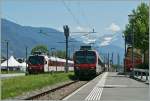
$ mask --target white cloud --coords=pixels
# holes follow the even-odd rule
[[[63,32],[64,32],[63,28],[62,27],[58,27],[58,31]]]
[[[114,37],[109,37],[111,36],[107,37],[104,37],[100,43],[99,47],[100,46],[106,46],[110,44],[113,38]]]
[[[108,30],[109,30],[113,32],[114,33],[120,31],[120,28],[117,24],[113,23],[107,28],[105,29]]]
[[[105,37],[104,40],[109,41],[113,40],[112,39],[112,37]]]
[[[76,39],[77,40],[82,42],[86,44],[95,43],[99,46],[106,46],[110,44],[115,38],[116,34],[113,34],[121,29],[120,28],[120,27],[114,23],[113,23],[106,29],[112,32],[114,33],[110,33],[106,35],[98,33],[92,33],[90,34],[86,33],[81,33],[83,32],[87,32],[91,31],[91,30],[85,27],[77,26],[78,27],[73,27],[71,28],[71,32],[82,32],[80,33],[70,33],[70,35],[71,37]]]
[[[77,26],[76,29],[78,31],[84,31],[86,29],[80,26]]]
[[[82,36],[80,37],[76,40],[81,41],[85,44],[95,43],[96,42],[96,38],[94,38],[87,36]]]
[[[90,39],[87,41],[91,42],[95,42],[97,40],[95,39]]]
[[[75,40],[82,41],[84,43],[90,43],[91,39],[90,41],[89,38],[88,32],[91,31],[89,29],[85,27],[78,26],[76,27],[70,28],[73,30],[70,32],[80,32],[78,33],[70,33],[70,35],[71,37],[77,39]],[[84,33],[82,33],[83,31]],[[85,33],[86,31],[87,33]]]
[[[110,44],[108,41],[103,41],[105,42],[100,43],[100,46],[106,46]]]
[[[86,41],[86,42],[90,44],[91,43],[95,43],[96,39],[89,39],[84,41]]]

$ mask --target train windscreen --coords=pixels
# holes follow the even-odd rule
[[[44,64],[44,57],[42,56],[30,56],[28,60],[29,64],[34,64],[32,65],[39,64]]]
[[[95,63],[96,59],[96,53],[92,51],[78,51],[77,53],[76,51],[75,58],[75,63],[78,64],[90,64]]]

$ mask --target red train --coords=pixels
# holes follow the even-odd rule
[[[30,57],[29,55],[28,61],[28,65],[27,70],[29,74],[36,73],[42,73],[52,71],[56,71],[56,67],[57,69],[57,71],[64,71],[65,61],[67,60],[60,58],[54,57],[50,57],[50,58],[46,55],[31,55]],[[68,63],[69,67],[70,68],[68,69],[73,71],[73,69],[72,69],[74,64],[72,60],[71,62],[69,59]]]
[[[80,49],[80,50],[75,52],[73,57],[74,61],[74,70],[75,74],[77,77],[90,76],[95,76],[100,73],[104,71],[105,68],[104,67],[103,61],[101,57],[99,55],[97,51],[88,49]]]
[[[125,59],[124,58],[124,63],[126,71],[131,71],[133,68],[132,58],[132,54],[131,49],[132,51],[131,47],[128,47],[127,49],[127,53]],[[142,58],[139,51],[141,51],[136,49],[134,51],[134,67],[139,64],[142,64]]]
[[[133,67],[132,61],[131,57],[126,57],[125,59],[125,63],[126,71],[131,71]],[[134,67],[139,64],[142,64],[142,59],[134,58]]]

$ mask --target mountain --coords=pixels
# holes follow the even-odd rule
[[[112,53],[113,55],[113,63],[117,64],[118,59],[117,55],[119,54],[119,58],[120,64],[123,63],[124,51],[124,49],[118,46],[112,45],[108,45],[106,46],[101,48],[100,51],[100,52],[103,56],[108,57],[108,52],[109,54],[109,58],[112,59]]]
[[[113,34],[106,34],[101,37],[100,40],[99,39],[96,45],[97,47],[99,44],[100,43],[104,43],[108,41],[104,40],[106,38],[111,39],[111,40],[108,44],[100,46],[100,48],[98,49],[100,53],[101,54],[106,57],[108,54],[109,52],[109,58],[112,58],[112,52],[113,54],[113,61],[116,65],[118,61],[118,56],[117,56],[119,53],[119,61],[122,65],[123,61],[124,55],[124,40],[122,36],[122,32],[121,31]]]
[[[6,44],[5,40],[8,40],[9,42],[9,56],[12,55],[13,55],[16,57],[25,57],[25,48],[27,45],[28,49],[28,54],[30,54],[32,48],[37,45],[42,44],[46,45],[50,51],[54,47],[58,50],[65,50],[65,43],[62,43],[66,41],[65,40],[64,33],[61,32],[55,29],[51,28],[39,27],[23,26],[10,21],[5,19],[1,19],[1,40],[2,42],[1,46],[1,50],[2,56],[6,57]],[[101,47],[100,46],[97,50],[101,53],[105,54],[109,52],[111,58],[111,54],[113,51],[114,55],[114,60],[116,64],[117,62],[116,54],[118,54],[119,52],[120,58],[120,62],[122,62],[124,53],[123,45],[123,41],[121,38],[121,34],[118,34],[115,39],[117,40],[112,41],[109,45]],[[70,52],[68,53],[72,54],[74,50],[76,50],[78,49],[80,45],[84,45],[83,42],[81,42],[75,41],[78,39],[72,38],[68,39],[75,42],[74,43],[70,42],[69,45],[70,49],[69,50]]]
[[[54,47],[58,50],[64,50],[65,48],[65,44],[60,42],[64,42],[65,40],[64,34],[63,33],[51,28],[37,27],[23,26],[7,20],[5,19],[1,19],[1,33],[2,49],[1,47],[2,56],[6,57],[6,44],[5,40],[8,40],[9,42],[9,56],[12,55],[16,56],[17,57],[25,57],[25,48],[27,45],[28,49],[28,54],[30,54],[31,49],[35,46],[40,44],[44,44],[44,45],[48,46],[49,50]],[[71,38],[68,40],[75,41],[77,40]],[[81,42],[77,42],[79,43],[75,46],[78,47],[80,43]]]

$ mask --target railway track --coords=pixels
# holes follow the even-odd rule
[[[61,100],[62,99],[74,91],[88,82],[89,81],[81,81],[75,80],[77,81],[72,81],[68,83],[52,89],[45,91],[41,93],[37,94],[34,95],[23,99],[24,100]]]

